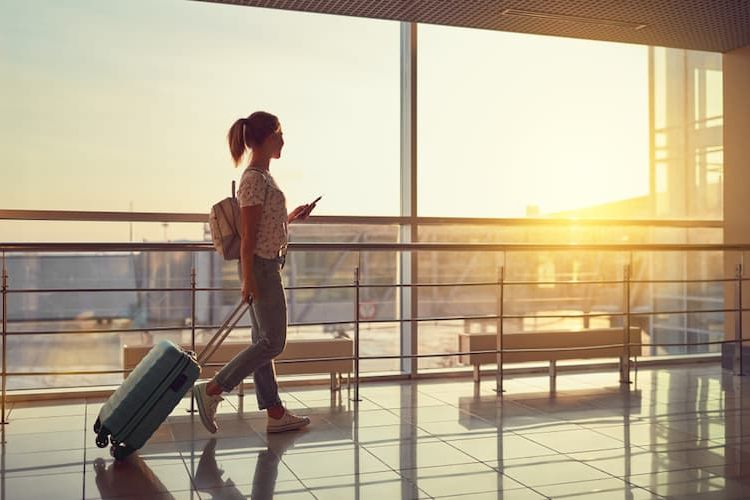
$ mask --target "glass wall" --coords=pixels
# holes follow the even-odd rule
[[[434,26],[419,26],[419,215],[441,216],[590,219],[678,219],[721,220],[723,156],[721,54]],[[641,281],[714,279],[723,276],[723,257],[709,252],[636,254],[632,256],[553,253],[542,255],[509,253],[505,258],[506,272],[522,281],[623,280],[625,264],[630,263],[633,278]],[[645,227],[616,224],[503,225],[499,220],[497,225],[421,225],[418,240],[432,242],[693,244],[722,242],[722,228]],[[624,286],[545,285],[509,288],[504,301],[508,314],[533,316],[527,320],[506,321],[506,332],[623,328]],[[674,313],[725,308],[721,283],[659,285],[633,284],[631,307],[638,312],[632,321],[641,328],[643,343],[711,342],[723,339],[723,313]],[[441,299],[431,290],[420,291],[420,314],[449,315],[461,303],[466,313],[496,314],[496,292],[461,289],[443,290]],[[441,282],[480,275],[493,279],[498,264],[470,258],[424,256],[420,259],[420,281]],[[459,322],[451,326],[455,338],[460,333],[495,334],[496,320]],[[717,346],[649,346],[642,355],[718,352]],[[420,325],[420,349],[431,352],[438,325]],[[613,312],[611,317],[543,319],[534,316]],[[446,358],[440,362],[422,360],[421,367],[453,366],[461,361]],[[456,348],[455,340],[445,340],[439,347],[444,353]]]
[[[399,23],[177,0],[112,2],[43,0],[5,3],[0,21],[2,92],[0,119],[0,197],[2,208],[69,210],[144,211],[207,213],[211,205],[230,193],[230,181],[241,173],[233,168],[226,141],[227,129],[237,119],[261,108],[279,115],[287,141],[281,158],[271,169],[285,191],[290,209],[323,195],[316,214],[359,215],[397,215],[399,199]],[[175,225],[170,232],[171,239],[202,239],[201,229]],[[135,240],[161,238],[161,227],[154,230],[136,230]],[[2,233],[15,240],[20,232],[3,226]]]
[[[163,338],[188,345],[192,342],[192,314],[191,273],[195,268],[197,288],[195,306],[196,343],[205,343],[238,302],[240,285],[236,261],[226,261],[213,252],[138,252],[110,253],[10,253],[5,262],[9,278],[8,311],[10,372],[112,370],[122,369],[123,346],[151,345]],[[354,338],[355,300],[354,271],[359,266],[361,288],[359,305],[361,352],[362,356],[399,355],[400,344],[397,301],[397,257],[395,252],[320,251],[316,252],[291,252],[282,274],[287,293],[288,339],[333,338]],[[292,225],[292,240],[300,242],[397,242],[397,226],[367,225]],[[10,378],[8,387],[12,389],[116,384],[123,378],[120,374],[99,376],[52,375]],[[362,373],[398,371],[398,360],[374,360],[361,362]],[[250,322],[245,317],[227,341],[250,343]]]
[[[392,216],[400,214],[400,29],[399,23],[182,1],[107,3],[88,0],[9,3],[0,22],[2,90],[0,121],[0,209],[93,210],[206,214],[240,174],[231,164],[224,135],[233,121],[259,108],[280,116],[287,145],[271,171],[286,193],[289,209],[323,194],[315,215]],[[418,26],[417,242],[434,243],[722,243],[721,225],[681,226],[571,223],[569,219],[675,219],[722,221],[723,168],[721,58],[718,54],[427,25]],[[510,281],[622,280],[626,263],[637,281],[721,278],[723,256],[714,252],[688,253],[429,252],[416,255],[419,287],[417,341],[420,354],[458,351],[460,334],[494,333],[497,309],[497,270],[502,264]],[[84,358],[59,354],[72,345],[102,369],[119,369],[123,344],[149,344],[160,337],[185,342],[191,334],[190,292],[90,292],[77,293],[12,293],[8,317],[14,336],[10,342],[15,370],[80,369]],[[283,276],[288,289],[290,338],[353,337],[355,311],[360,315],[362,356],[397,355],[410,339],[402,339],[401,266],[397,252],[358,252],[353,249],[342,252],[292,252]],[[200,286],[226,289],[197,292],[198,340],[204,339],[238,299],[237,265],[206,252],[124,253],[22,254],[8,257],[11,288],[188,287],[193,266]],[[622,327],[622,286],[530,284],[507,290],[506,313],[531,317],[507,320],[507,333]],[[645,343],[699,342],[722,339],[724,314],[694,312],[725,307],[722,289],[714,284],[637,284],[632,287],[631,306]],[[0,221],[0,241],[208,241],[206,223]],[[291,242],[398,242],[403,226],[343,219],[335,223],[292,225]],[[98,377],[17,379],[13,388],[103,383]],[[643,355],[715,352],[713,347],[652,346]],[[398,359],[362,362],[366,374],[399,371]],[[471,217],[500,219],[481,223],[427,224],[421,217]],[[465,366],[455,357],[419,359],[421,370]],[[592,319],[541,319],[536,315],[599,313]],[[503,218],[568,219],[558,224],[521,224]],[[361,270],[361,302],[356,309],[352,284],[355,267]],[[250,333],[245,322],[232,338],[247,342]],[[78,329],[87,333],[53,335]]]
[[[576,217],[721,219],[723,166],[722,121],[723,113],[721,55],[712,53],[435,26],[419,26],[419,214],[425,216],[510,217]]]
[[[655,216],[663,218],[721,219],[723,206],[723,111],[722,62],[720,54],[654,47],[649,49],[651,65],[653,147],[652,152]]]
[[[724,314],[715,312],[682,314],[676,311],[719,310],[726,306],[721,282],[650,284],[643,282],[670,280],[705,280],[722,279],[724,258],[722,252],[635,252],[631,254],[619,252],[513,252],[497,255],[473,252],[427,252],[419,254],[420,283],[464,283],[481,282],[496,283],[500,266],[505,266],[505,280],[531,282],[575,282],[569,285],[535,284],[507,287],[504,296],[505,314],[529,317],[506,320],[504,331],[509,334],[534,332],[622,328],[625,309],[624,267],[631,266],[631,294],[632,325],[641,328],[641,341],[645,344],[654,344],[711,342],[723,340]],[[418,235],[422,242],[541,244],[562,242],[584,244],[646,244],[650,243],[719,244],[723,238],[721,228],[711,229],[584,224],[555,227],[516,225],[512,227],[457,225],[422,225]],[[498,285],[490,286],[462,286],[419,289],[419,309],[421,317],[497,315]],[[459,334],[496,334],[498,321],[473,319],[420,323],[419,344],[421,352],[455,352]],[[719,352],[718,346],[692,346],[644,346],[642,356]],[[457,357],[421,359],[420,366],[426,368],[454,367],[462,364]],[[592,318],[540,318],[540,316],[573,316],[592,313]],[[615,284],[575,284],[582,281],[614,281]]]
[[[436,26],[419,26],[419,77],[418,100],[419,211],[422,216],[508,217],[547,216],[619,202],[639,206],[649,189],[648,48],[641,46]],[[621,214],[601,210],[600,217],[643,217],[647,214],[634,211],[635,207],[620,207]]]

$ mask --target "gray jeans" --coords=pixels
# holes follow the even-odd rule
[[[259,409],[265,409],[282,404],[279,396],[273,359],[284,350],[286,340],[287,320],[287,311],[286,300],[280,272],[280,262],[254,256],[253,271],[260,294],[260,300],[254,300],[249,310],[252,329],[252,344],[237,355],[215,375],[214,380],[224,391],[229,392],[252,373]]]

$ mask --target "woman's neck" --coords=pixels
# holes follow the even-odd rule
[[[270,166],[270,158],[253,158],[250,162],[248,166],[251,168],[261,170],[268,171]]]

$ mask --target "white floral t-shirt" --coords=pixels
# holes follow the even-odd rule
[[[263,172],[247,167],[242,175],[237,196],[240,207],[252,206],[262,204],[261,216],[256,243],[255,254],[263,258],[272,259],[277,257],[282,249],[286,249],[288,233],[288,217],[284,195],[269,172]]]

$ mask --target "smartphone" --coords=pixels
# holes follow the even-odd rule
[[[308,209],[304,212],[305,216],[308,216],[315,206],[318,201],[322,198],[322,195],[318,197],[312,202],[308,205]]]

